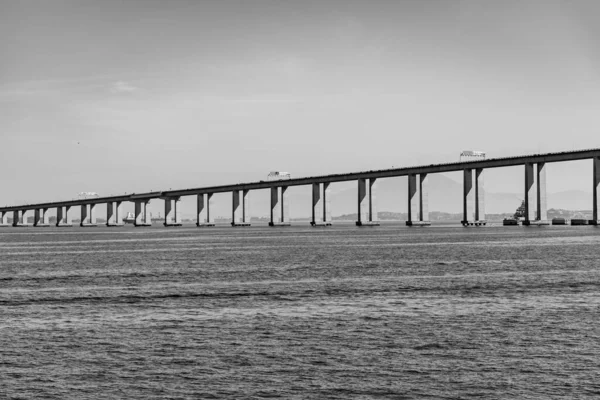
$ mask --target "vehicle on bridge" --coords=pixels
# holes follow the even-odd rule
[[[94,192],[80,192],[77,197],[78,197],[79,200],[94,198],[98,198],[100,197],[98,193]]]
[[[281,180],[287,180],[291,179],[291,174],[288,172],[277,171],[273,171],[268,174],[267,179],[268,181]]]
[[[461,152],[460,157],[460,162],[469,161],[475,161],[484,160],[486,157],[486,153],[482,151],[465,150]]]

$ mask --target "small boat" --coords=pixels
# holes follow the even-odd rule
[[[125,217],[121,220],[125,223],[133,224],[135,221],[135,217],[133,213],[132,212],[128,212],[126,217]]]
[[[519,225],[519,221],[523,221],[525,218],[525,201],[523,200],[521,204],[516,210],[512,218],[505,218],[503,221],[503,226],[514,226]]]

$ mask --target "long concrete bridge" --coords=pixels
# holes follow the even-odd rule
[[[27,212],[34,212],[34,226],[49,226],[48,210],[56,208],[56,226],[71,226],[72,207],[80,207],[80,226],[96,226],[95,208],[104,203],[107,208],[106,226],[121,226],[123,201],[135,203],[134,226],[150,226],[151,222],[148,206],[151,199],[164,199],[164,226],[181,226],[180,198],[184,196],[197,196],[197,226],[214,226],[214,218],[211,214],[212,197],[215,193],[232,192],[232,226],[250,226],[248,194],[251,190],[270,189],[271,195],[270,226],[290,225],[287,189],[292,186],[312,185],[312,226],[331,225],[330,183],[357,180],[357,226],[377,225],[376,184],[377,179],[408,176],[408,226],[429,225],[428,198],[428,178],[430,174],[463,171],[463,225],[485,225],[484,169],[517,166],[522,166],[524,170],[525,225],[547,224],[546,177],[546,163],[593,159],[593,197],[592,201],[593,217],[588,223],[598,225],[598,189],[600,182],[600,149],[582,150],[511,157],[366,171],[271,181],[263,181],[217,186],[132,194],[126,195],[13,206],[0,208],[0,226],[8,226],[9,213],[13,213],[12,226],[27,226]]]

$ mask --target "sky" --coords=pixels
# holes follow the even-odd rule
[[[596,1],[459,1],[263,1],[122,1],[0,0],[0,205],[8,205],[70,199],[87,190],[102,195],[207,186],[265,179],[270,170],[288,171],[295,177],[457,161],[462,150],[481,150],[493,157],[600,147],[600,3]],[[591,163],[576,162],[548,168],[548,191],[591,190]],[[486,178],[486,190],[497,192],[522,190],[522,169],[493,170]]]

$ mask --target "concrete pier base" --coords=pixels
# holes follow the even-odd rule
[[[589,221],[585,219],[571,219],[571,225],[574,226],[588,225]]]
[[[250,223],[240,222],[231,222],[231,226],[234,227],[248,227],[252,225]]]
[[[550,225],[550,221],[546,220],[526,220],[522,221],[522,223],[523,226],[539,226]],[[584,220],[582,221],[586,221],[586,222],[588,221]]]
[[[322,222],[316,221],[318,222],[312,221],[310,222],[311,226],[316,227],[325,227],[332,226],[332,223],[330,222]]]
[[[424,226],[430,226],[432,222],[428,221],[406,221],[406,226],[413,226],[417,227]]]
[[[593,220],[588,220],[588,224],[591,225],[597,226],[600,225],[600,221],[596,220],[591,219]]]
[[[377,221],[356,221],[356,226],[365,227],[369,227],[380,226],[380,223]]]
[[[269,224],[268,225],[272,227],[285,226],[291,226],[291,223],[289,222],[269,222]]]
[[[485,226],[487,223],[487,221],[463,221],[465,220],[461,221],[461,224],[466,227],[467,226]]]

